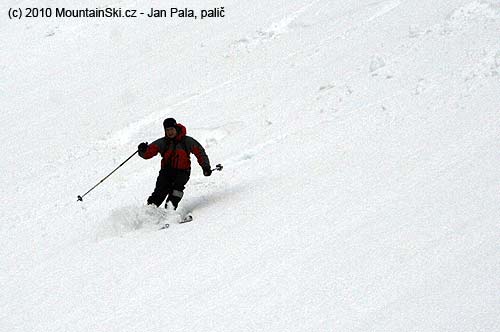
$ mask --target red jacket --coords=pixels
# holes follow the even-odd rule
[[[210,168],[210,164],[209,159],[204,149],[198,141],[191,137],[186,135],[186,128],[181,124],[176,124],[178,134],[172,139],[165,136],[156,140],[150,144],[145,152],[138,154],[145,159],[149,159],[155,156],[159,153],[162,157],[161,164],[161,169],[168,168],[187,170],[191,169],[190,153],[193,153],[196,157],[199,165],[203,168]]]

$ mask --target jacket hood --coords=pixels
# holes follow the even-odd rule
[[[178,133],[176,137],[175,136],[175,140],[180,141],[186,136],[187,132],[186,127],[179,123],[178,122],[176,126],[178,130]]]

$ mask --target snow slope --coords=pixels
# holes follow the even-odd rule
[[[500,257],[498,253],[500,210],[500,3],[496,0],[269,1],[185,1],[177,6],[200,9],[225,6],[226,17],[212,20],[168,19],[65,19],[57,18],[8,20],[8,8],[34,6],[31,1],[8,1],[0,4],[0,116],[2,204],[0,222],[0,326],[2,331],[494,331],[500,329]],[[157,232],[158,224],[173,217],[143,204],[154,187],[160,159],[146,161],[135,157],[79,203],[75,200],[131,154],[139,143],[162,136],[161,120],[172,116],[187,127],[189,133],[205,146],[213,164],[222,163],[226,168],[205,179],[196,163],[180,210],[193,212],[195,221]],[[59,1],[38,1],[36,6],[90,8],[110,6],[143,10],[168,7],[162,1],[86,1]]]

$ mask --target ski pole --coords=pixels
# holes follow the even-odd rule
[[[136,154],[138,153],[138,150],[137,150],[110,173],[84,194],[80,196],[79,194],[77,197],[77,201],[83,201],[83,197],[84,197],[99,185],[104,181],[117,170],[121,167]]]

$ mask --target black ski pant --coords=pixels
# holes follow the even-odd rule
[[[165,168],[160,170],[156,183],[155,189],[147,201],[148,204],[154,204],[159,207],[167,197],[165,207],[169,201],[171,202],[175,209],[176,209],[183,196],[183,190],[190,177],[190,170],[181,170],[169,168]]]

